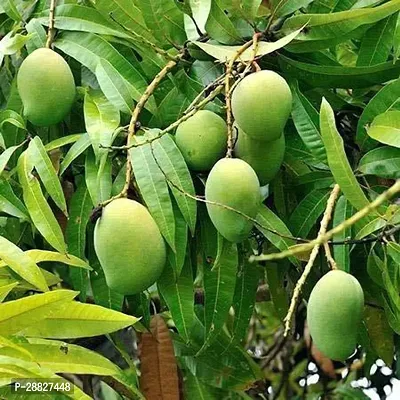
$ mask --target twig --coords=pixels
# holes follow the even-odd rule
[[[310,250],[317,244],[322,244],[329,241],[333,236],[341,232],[347,228],[353,225],[360,220],[368,215],[373,211],[400,191],[400,180],[397,180],[395,184],[393,185],[386,191],[380,195],[372,202],[367,206],[356,213],[351,217],[340,224],[323,235],[306,244],[300,245],[294,248],[278,253],[264,254],[257,256],[250,256],[249,262],[262,261],[267,261],[286,258],[297,254],[306,252]],[[349,244],[345,240],[342,244]]]
[[[317,242],[314,246],[310,255],[309,260],[301,276],[297,282],[293,292],[288,312],[284,320],[285,324],[284,336],[287,337],[290,332],[291,328],[291,324],[301,293],[303,287],[306,281],[308,276],[311,271],[315,260],[318,254],[321,243]],[[327,228],[332,215],[335,203],[338,197],[340,192],[340,188],[338,184],[336,184],[333,189],[328,200],[326,208],[320,225],[320,229],[318,234],[318,238],[319,238],[326,234]]]
[[[231,104],[231,98],[230,81],[232,77],[232,72],[234,64],[239,57],[251,46],[254,45],[254,55],[257,53],[257,43],[261,36],[261,33],[255,33],[252,40],[247,42],[242,46],[238,50],[234,56],[229,62],[226,67],[225,82],[225,96],[226,108],[228,136],[227,139],[227,150],[226,157],[231,158],[233,151],[233,128],[232,130],[233,122]],[[254,56],[250,63],[250,66],[254,60]]]
[[[330,247],[328,243],[324,243],[324,247],[325,253],[327,260],[328,261],[330,265],[333,270],[338,268],[336,263],[333,257],[332,256],[330,249]]]
[[[51,48],[51,45],[54,37],[55,31],[55,27],[54,29],[55,23],[55,12],[56,4],[57,0],[51,0],[49,12],[49,25],[47,34],[46,47],[47,48]]]

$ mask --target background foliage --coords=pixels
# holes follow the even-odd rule
[[[45,44],[50,8],[47,0],[0,0],[0,175],[0,397],[14,398],[9,385],[13,378],[48,378],[59,376],[76,383],[74,394],[59,398],[90,399],[142,398],[138,375],[147,398],[179,398],[196,399],[272,398],[279,399],[342,399],[367,398],[359,386],[371,388],[383,399],[399,372],[398,360],[400,325],[400,256],[399,235],[400,213],[398,201],[385,201],[380,207],[334,236],[333,255],[338,267],[358,277],[366,296],[365,315],[357,353],[345,364],[333,363],[311,345],[305,321],[305,302],[298,306],[293,335],[284,341],[283,330],[292,292],[304,266],[304,253],[270,261],[249,262],[249,256],[285,251],[297,243],[296,238],[315,239],[331,188],[337,182],[341,190],[330,227],[337,226],[367,206],[400,177],[400,60],[400,0],[345,0],[341,1],[297,0],[244,1],[206,0],[59,0],[56,7],[54,48],[69,62],[79,91],[71,114],[63,123],[43,129],[26,122],[14,78],[24,57]],[[273,182],[263,189],[265,201],[252,237],[238,247],[219,238],[209,219],[204,205],[192,197],[203,194],[205,175],[190,174],[170,134],[176,126],[172,124],[214,92],[213,101],[200,105],[225,116],[224,97],[220,85],[226,64],[256,32],[263,32],[255,58],[261,69],[273,69],[287,78],[293,94],[293,110],[285,131],[287,145],[284,164]],[[168,245],[168,263],[160,281],[147,292],[126,298],[108,289],[93,247],[93,224],[89,221],[93,208],[120,192],[124,186],[127,161],[132,163],[134,179],[128,195],[145,203],[156,221]],[[171,59],[178,62],[149,98],[138,119],[143,127],[152,128],[153,141],[131,149],[127,160],[124,148],[130,113],[154,77]],[[322,250],[303,289],[304,299],[329,266]],[[253,53],[251,46],[238,59],[234,69],[251,73]],[[167,386],[174,388],[171,395],[164,391]]]

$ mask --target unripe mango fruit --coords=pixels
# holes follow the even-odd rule
[[[235,153],[237,157],[247,162],[255,171],[262,186],[270,182],[277,174],[283,161],[285,152],[285,139],[283,134],[277,139],[270,142],[266,142],[255,140],[246,134],[237,126],[237,131],[238,135],[235,147]]]
[[[285,80],[279,75],[272,71],[264,70],[249,75],[239,82],[232,95],[232,112],[237,123],[243,131],[252,138],[261,141],[272,141],[278,139],[281,135],[291,112],[292,102],[292,95],[289,87]]]
[[[176,131],[176,143],[182,154],[189,168],[194,171],[209,171],[218,160],[224,156],[226,150],[227,134],[227,127],[225,121],[218,115],[208,110],[201,110],[179,125]]]
[[[258,179],[256,174],[249,164],[242,160],[229,158],[225,158],[220,160],[215,164],[210,173],[206,182],[205,193],[206,200],[227,206],[236,210],[252,218],[255,218],[259,210],[261,203],[261,198]],[[253,226],[253,222],[232,210],[226,209],[219,205],[207,203],[207,209],[211,220],[215,227],[223,237],[232,242],[240,242],[247,238]]]
[[[34,125],[43,126],[48,126],[53,125],[63,120],[65,116],[69,113],[74,101],[76,92],[74,80],[70,67],[67,63],[59,54],[52,50],[47,48],[39,48],[27,56],[20,66],[17,77],[17,83],[18,89],[24,108],[24,114]]]
[[[97,220],[94,233],[94,244],[96,253],[105,274],[107,285],[116,292],[126,295],[136,294],[148,288],[160,277],[166,262],[166,250],[164,241],[156,223],[146,208],[136,201],[121,198],[113,201],[104,207],[101,217]]]
[[[317,283],[313,289],[310,296],[307,309],[307,318],[310,334],[317,348],[324,354],[332,360],[343,361],[349,357],[354,351],[357,343],[357,337],[363,314],[364,304],[364,296],[362,288],[357,279],[350,274],[340,270],[332,270],[322,277]]]

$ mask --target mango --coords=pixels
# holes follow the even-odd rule
[[[283,134],[277,139],[270,142],[266,142],[255,140],[246,134],[238,127],[237,128],[238,135],[234,151],[237,157],[247,162],[255,171],[262,186],[268,184],[277,174],[283,161],[285,152],[285,139]]]
[[[146,208],[138,202],[128,199],[122,198],[113,201],[103,208],[101,217],[96,222],[94,234],[94,245],[97,256],[104,272],[107,284],[113,290],[124,295],[129,295],[139,293],[151,286],[160,277],[166,262],[166,246],[156,223]]]
[[[237,86],[232,93],[232,112],[236,122],[244,132],[253,139],[263,141],[270,141],[277,140],[281,135],[291,112],[292,102],[292,95],[289,87],[284,78],[272,71],[267,70],[263,70],[246,76]]]
[[[201,110],[179,125],[176,131],[176,143],[182,154],[190,170],[201,172],[209,171],[217,161],[225,155],[227,138],[227,127],[225,121],[218,115],[208,110]]]
[[[340,270],[332,270],[322,277],[317,283],[312,291],[308,302],[307,313],[307,318],[310,334],[317,348],[328,357],[337,361],[344,361],[354,352],[357,342],[357,338],[359,329],[363,315],[364,303],[364,296],[362,288],[357,279],[350,274]]]
[[[17,77],[17,83],[18,89],[24,108],[24,114],[31,123],[40,126],[48,126],[56,124],[63,120],[70,111],[74,101],[76,92],[74,80],[71,70],[67,63],[59,54],[52,50],[47,48],[39,48],[27,56],[20,66]]]
[[[218,161],[211,170],[206,182],[205,193],[205,197],[207,201],[219,203],[221,205],[207,203],[207,208],[211,221],[220,234],[228,240],[235,243],[240,242],[247,238],[253,226],[253,222],[247,219],[233,210],[222,207],[226,206],[238,211],[252,218],[255,218],[261,205],[261,198],[258,179],[256,174],[249,164],[242,160],[229,158],[225,158]]]

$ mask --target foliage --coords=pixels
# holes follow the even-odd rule
[[[368,398],[353,382],[364,376],[382,399],[386,395],[382,387],[391,383],[370,368],[384,361],[397,378],[400,340],[400,252],[399,239],[400,211],[397,196],[400,174],[400,1],[227,0],[59,0],[53,13],[54,0],[0,0],[0,368],[0,398],[23,398],[12,393],[10,383],[17,378],[69,379],[74,382],[74,392],[62,394],[59,398],[90,399],[147,398],[196,399],[235,399],[258,398],[291,399],[339,399]],[[269,185],[261,188],[263,202],[248,240],[232,245],[218,233],[209,219],[203,193],[207,174],[190,172],[173,138],[178,124],[205,107],[228,121],[228,156],[233,150],[230,92],[243,77],[259,69],[276,71],[288,81],[293,97],[291,116],[285,128],[286,153],[281,169]],[[145,292],[126,297],[108,288],[93,245],[94,222],[104,204],[125,195],[146,205],[167,244],[167,264],[159,281]],[[313,285],[333,266],[355,275],[363,287],[366,304],[356,352],[346,363],[332,363],[311,344],[303,310]],[[77,86],[76,99],[70,114],[58,125],[38,128],[26,119],[17,86],[17,72],[24,58],[50,39],[52,47],[69,63]],[[319,236],[321,220],[335,184],[340,186],[341,196],[331,202],[332,217],[325,235]],[[295,287],[305,263],[309,260],[303,282]],[[309,262],[316,237],[321,249]],[[318,382],[307,379],[317,371]],[[298,306],[298,298],[292,292],[305,296]]]

